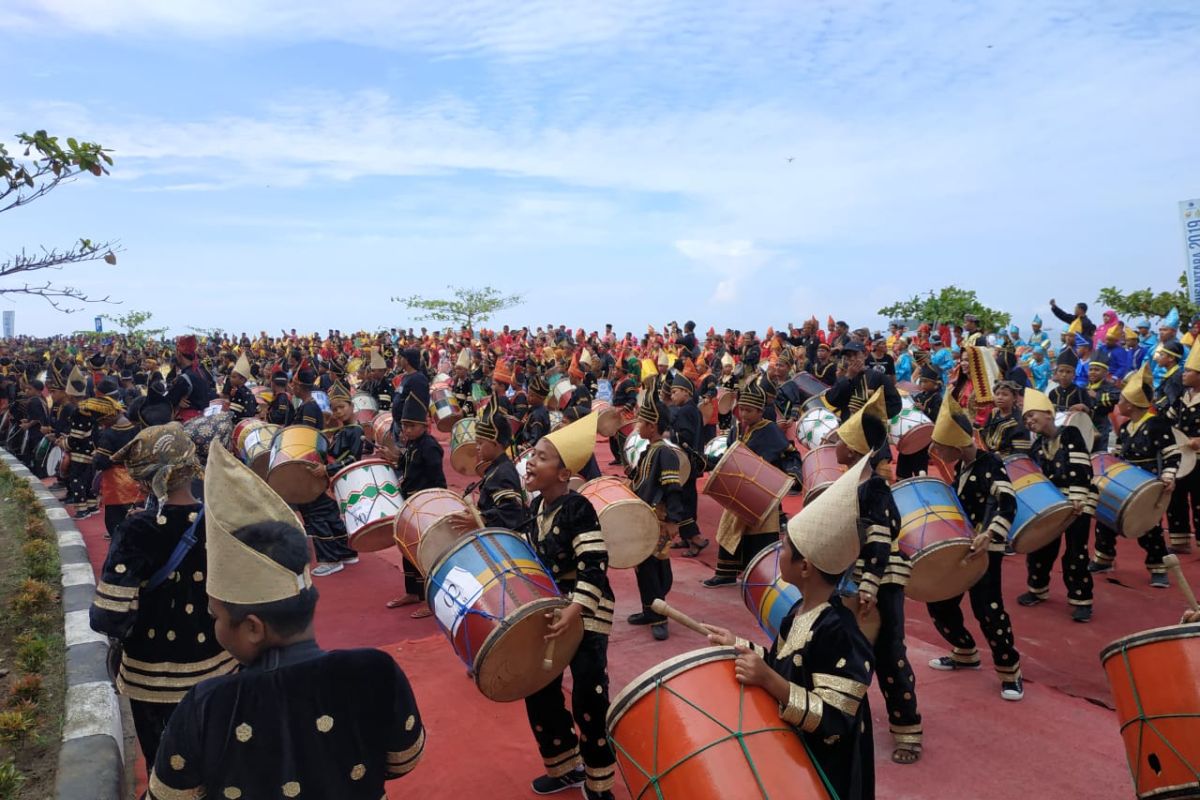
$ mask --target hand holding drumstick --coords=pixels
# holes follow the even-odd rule
[[[1200,605],[1191,587],[1183,573],[1179,560],[1176,555],[1171,554],[1163,557],[1163,564],[1173,576],[1187,602],[1188,606],[1181,619],[1180,624],[1186,624],[1200,622]]]

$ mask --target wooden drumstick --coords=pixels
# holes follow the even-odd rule
[[[665,616],[706,637],[709,635],[710,631],[697,621],[683,612],[667,604],[664,600],[657,599],[653,601],[651,608],[655,613]]]
[[[1191,610],[1195,611],[1200,610],[1200,606],[1194,593],[1184,574],[1179,560],[1177,556],[1172,553],[1163,557],[1163,564],[1172,574]]]
[[[546,645],[542,666],[543,670],[550,671],[554,669],[554,651],[557,638],[553,638],[548,641]],[[558,622],[561,617],[561,610],[555,609],[553,612],[553,622]]]

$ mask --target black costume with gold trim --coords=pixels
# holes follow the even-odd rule
[[[669,558],[670,538],[661,527],[661,523],[681,524],[687,516],[687,509],[683,497],[683,489],[680,479],[678,452],[660,439],[649,444],[632,471],[632,489],[639,498],[653,508],[660,521],[660,536],[654,553],[635,569],[643,613],[662,623],[665,619],[650,609],[655,598],[665,600],[673,584],[673,574]]]
[[[1071,520],[1063,537],[1055,537],[1051,543],[1027,555],[1028,592],[1043,600],[1048,598],[1052,567],[1062,545],[1060,540],[1065,538],[1066,544],[1061,563],[1063,580],[1066,586],[1069,605],[1091,606],[1093,598],[1093,581],[1091,572],[1087,569],[1089,532],[1096,499],[1092,484],[1093,473],[1088,446],[1078,428],[1067,426],[1058,429],[1054,438],[1038,436],[1029,453],[1050,480],[1070,501],[1080,504],[1083,512]]]
[[[520,530],[527,518],[523,489],[519,475],[513,462],[502,452],[496,459],[487,464],[479,489],[478,509],[486,525],[511,530]]]
[[[997,408],[992,408],[983,426],[979,429],[980,437],[987,450],[1001,457],[1017,453],[1028,454],[1032,442],[1032,436],[1024,424],[1016,409],[1006,415]]]
[[[402,498],[406,500],[417,492],[432,488],[447,488],[443,464],[443,448],[426,429],[419,437],[406,443],[400,454],[397,470],[400,480],[400,493]],[[424,598],[425,579],[413,564],[405,558],[402,562],[406,592]]]
[[[1178,479],[1170,499],[1167,512],[1169,544],[1173,547],[1185,548],[1191,544],[1190,531],[1195,530],[1198,544],[1200,541],[1200,470],[1195,470]],[[1188,438],[1200,438],[1200,391],[1191,390],[1181,393],[1166,411],[1165,415],[1172,425]]]

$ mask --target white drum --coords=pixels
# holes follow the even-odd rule
[[[349,545],[359,552],[372,552],[387,549],[393,545],[393,519],[405,502],[400,496],[399,481],[391,465],[379,459],[368,459],[354,463],[338,472],[330,482],[349,537]]]
[[[351,398],[351,404],[353,411],[353,418],[361,424],[367,424],[371,422],[379,412],[379,405],[377,399],[370,394],[362,393],[356,393]]]
[[[820,446],[825,443],[829,436],[837,430],[839,423],[837,416],[825,408],[812,408],[803,415],[797,424],[796,433],[797,441],[810,450]]]
[[[1076,427],[1083,436],[1084,443],[1090,453],[1096,437],[1096,430],[1089,414],[1077,411],[1060,411],[1055,414],[1055,421],[1056,427]]]
[[[1191,448],[1188,437],[1176,428],[1172,429],[1176,443],[1180,449],[1181,459],[1180,465],[1176,474],[1176,478],[1182,478],[1191,473],[1195,468],[1197,460],[1197,453]]]
[[[904,408],[889,422],[889,441],[901,454],[911,454],[919,452],[928,447],[931,441],[934,424],[924,413],[915,408]]]
[[[708,442],[704,448],[704,455],[707,462],[711,465],[715,465],[727,451],[728,445],[728,439],[727,435],[718,435]]]

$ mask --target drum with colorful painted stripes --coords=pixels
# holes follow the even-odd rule
[[[1108,453],[1097,453],[1092,455],[1093,481],[1099,495],[1096,511],[1096,520],[1119,534],[1131,538],[1139,537],[1160,523],[1166,506],[1165,486],[1154,474]]]
[[[447,550],[429,572],[428,604],[457,655],[469,667],[480,691],[488,698],[502,703],[522,699],[540,690],[561,674],[573,657],[583,636],[580,618],[557,639],[551,653],[544,639],[549,623],[548,614],[567,605],[553,578],[524,538],[507,530],[488,528],[469,533]],[[551,658],[551,669],[543,668],[543,658]]]
[[[1039,466],[1028,455],[1012,454],[1004,458],[1005,467],[1017,498],[1017,512],[1009,531],[1009,542],[1015,552],[1023,554],[1030,553],[1054,541],[1069,525],[1074,515],[1074,506],[1045,475]]]
[[[381,459],[368,459],[351,464],[334,475],[331,480],[332,488],[348,534],[350,547],[360,552],[372,552],[385,549],[393,545],[393,519],[404,503],[400,495],[397,476],[391,465]]]
[[[267,481],[286,503],[301,504],[314,501],[328,489],[329,480],[324,468],[327,443],[320,431],[314,428],[302,425],[293,425],[278,430],[271,443]]]
[[[954,489],[936,478],[917,477],[897,482],[892,488],[893,497],[901,516],[898,548],[910,559],[911,576],[906,587],[906,596],[922,602],[936,602],[963,594],[983,576],[988,566],[986,553],[965,562],[974,533]]]
[[[281,426],[264,422],[260,425],[251,427],[244,430],[239,447],[239,455],[244,464],[251,468],[260,478],[266,479],[269,467],[271,444],[276,434],[281,430]]]
[[[463,416],[457,399],[449,387],[440,387],[436,389],[431,389],[429,410],[435,426],[441,433],[450,432],[454,426]]]
[[[423,574],[428,574],[430,568],[463,534],[454,524],[454,516],[466,513],[473,514],[477,528],[483,528],[483,521],[476,510],[467,504],[463,497],[446,488],[430,488],[410,495],[394,517],[393,540],[405,557]]]

